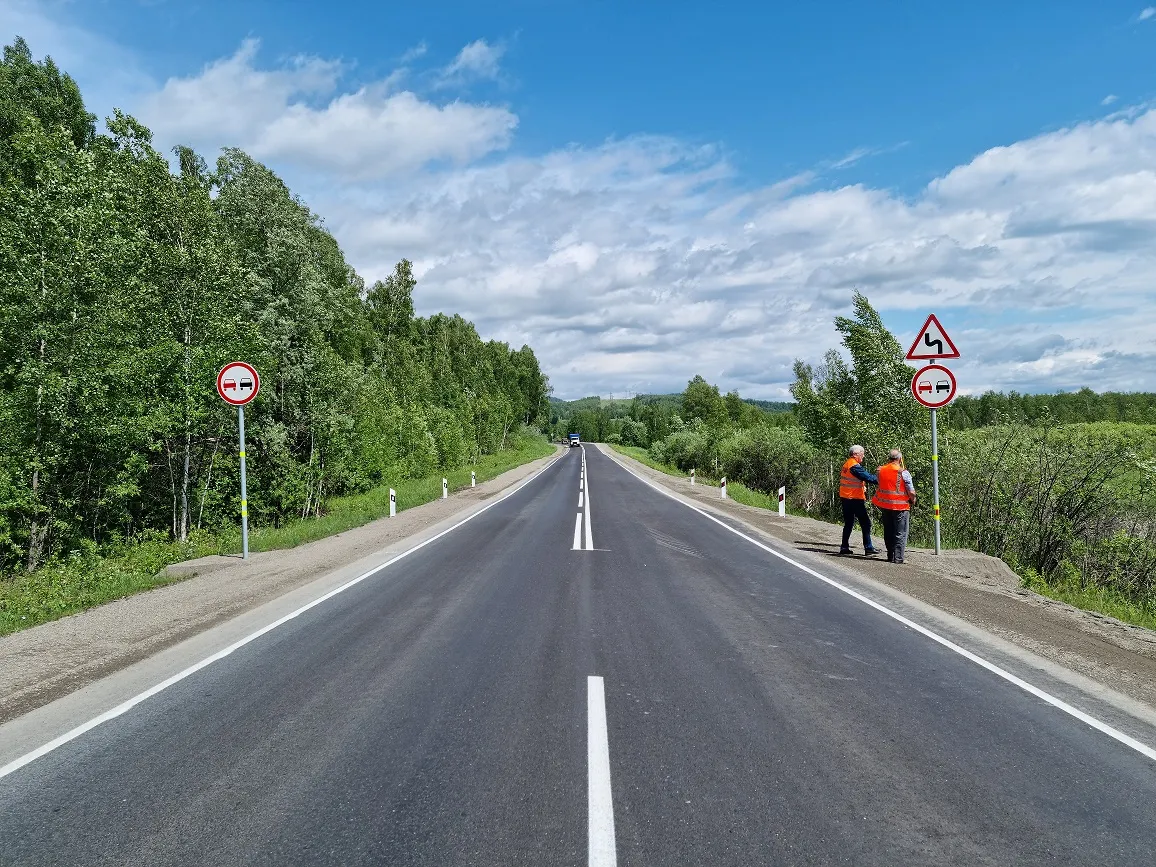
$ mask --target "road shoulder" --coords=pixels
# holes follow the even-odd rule
[[[909,550],[907,564],[898,566],[864,556],[846,557],[838,555],[841,527],[809,518],[785,516],[720,498],[720,490],[661,472],[601,445],[600,450],[628,470],[689,503],[751,533],[756,538],[796,560],[833,578],[867,583],[914,601],[929,612],[935,611],[1019,650],[1018,657],[1036,670],[1061,679],[1150,724],[1156,719],[1156,633],[1049,599],[1021,587],[1018,579],[1001,560],[971,551],[953,551],[937,558],[931,551]]]
[[[487,502],[567,454],[560,448],[554,454],[523,465],[463,491],[338,534],[294,548],[253,554],[249,561],[214,558],[204,564],[205,571],[180,582],[153,589],[0,638],[0,723],[7,722],[288,594],[325,582],[328,577],[364,571],[389,561],[399,551],[485,506]]]

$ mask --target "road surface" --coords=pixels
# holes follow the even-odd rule
[[[450,533],[0,779],[0,863],[7,865],[416,865],[1143,864],[1156,858],[1156,761],[900,622],[771,554],[642,482],[595,448],[574,449],[519,490]]]

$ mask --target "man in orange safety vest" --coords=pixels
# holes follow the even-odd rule
[[[904,465],[903,457],[899,449],[891,449],[889,462],[877,470],[878,486],[872,501],[880,510],[884,529],[884,535],[888,562],[904,564],[909,525],[909,513],[917,498],[911,475]]]
[[[848,555],[852,553],[849,543],[854,524],[858,520],[862,534],[865,555],[873,555],[879,552],[873,547],[871,536],[871,521],[866,508],[866,496],[867,484],[878,484],[878,478],[862,467],[865,453],[862,445],[852,445],[849,450],[849,456],[842,467],[839,491],[844,522],[840,554]]]

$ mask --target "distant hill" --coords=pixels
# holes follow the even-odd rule
[[[591,396],[569,401],[549,397],[553,410],[563,415],[576,411],[597,409],[604,407],[611,411],[628,407],[635,398],[619,398],[609,399],[596,396]],[[674,409],[681,407],[682,393],[673,394],[641,394],[636,397],[644,403],[666,405]],[[792,402],[780,401],[772,401],[743,398],[744,402],[757,407],[767,413],[777,413],[790,412],[794,405]]]

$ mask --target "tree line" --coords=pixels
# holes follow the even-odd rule
[[[507,446],[523,426],[546,425],[549,385],[531,348],[483,340],[471,323],[455,315],[415,316],[413,265],[403,260],[388,278],[366,286],[323,223],[271,170],[238,149],[225,149],[213,165],[186,146],[174,149],[172,167],[141,123],[117,110],[100,134],[75,82],[49,59],[36,62],[23,39],[5,48],[0,71],[0,570],[32,569],[70,550],[159,534],[180,541],[199,529],[233,524],[239,512],[235,410],[222,404],[213,385],[224,362],[250,361],[262,376],[261,392],[246,412],[249,466],[249,510],[255,523],[271,524],[322,513],[327,498],[458,466]]]

